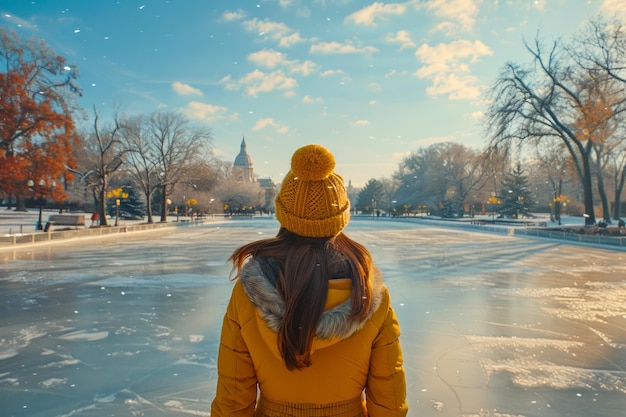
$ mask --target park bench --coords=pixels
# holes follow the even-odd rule
[[[49,218],[44,230],[46,232],[53,226],[85,226],[85,214],[76,214],[74,215],[51,215]]]

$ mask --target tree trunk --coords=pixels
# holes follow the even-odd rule
[[[166,222],[167,220],[167,198],[166,187],[164,184],[162,187],[162,196],[161,213],[161,217],[160,221],[162,222]]]
[[[598,172],[597,178],[597,182],[598,192],[602,203],[603,219],[606,223],[611,224],[610,208],[604,185],[604,182],[601,173],[602,172]]]
[[[147,223],[149,224],[153,224],[154,222],[153,216],[152,213],[152,193],[148,192],[147,191],[145,195],[146,197],[147,218]]]
[[[583,166],[583,175],[581,179],[583,190],[583,198],[585,210],[585,226],[594,226],[596,223],[593,199],[592,176],[589,152],[589,148],[586,153],[581,153]]]
[[[106,193],[107,183],[106,178],[102,178],[102,186],[98,193],[100,194],[98,203],[99,205],[100,221],[101,226],[108,226],[107,216],[106,209]]]
[[[613,220],[621,220],[621,196],[626,180],[626,165],[621,167],[621,171],[619,177],[616,182],[615,188],[615,192],[613,212]]]
[[[617,221],[621,219],[621,194],[622,190],[621,188],[616,190],[615,194],[615,198],[613,210],[613,219]]]
[[[92,187],[91,189],[93,201],[94,212],[98,214],[98,223],[102,225],[102,216],[100,212],[99,213],[99,208],[98,197],[95,188]]]
[[[10,210],[12,207],[12,202],[13,196],[12,194],[8,194],[7,199],[7,210]]]
[[[25,200],[25,197],[20,195],[16,195],[15,198],[16,201],[15,206],[15,211],[23,212],[27,212]]]

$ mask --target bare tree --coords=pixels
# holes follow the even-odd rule
[[[573,60],[569,51],[559,41],[555,41],[550,49],[546,52],[537,38],[533,47],[525,45],[533,59],[533,63],[524,67],[513,63],[507,63],[495,83],[490,93],[492,101],[487,113],[487,132],[492,147],[509,147],[523,142],[550,139],[560,140],[568,150],[583,188],[583,198],[585,209],[585,226],[595,225],[594,205],[592,183],[592,162],[593,142],[583,135],[577,127],[584,103],[585,83],[581,81],[589,74]]]
[[[446,152],[442,156],[443,163],[447,173],[447,177],[454,193],[453,199],[458,204],[463,207],[467,201],[470,194],[481,188],[485,177],[485,173],[480,162],[480,153],[472,149],[461,144],[451,143],[444,148]]]
[[[87,136],[84,146],[80,169],[73,171],[92,193],[96,210],[99,216],[101,225],[107,226],[106,209],[106,201],[110,177],[121,167],[126,150],[122,141],[122,133],[119,118],[116,111],[113,123],[104,127],[99,126],[99,112],[94,105],[94,117],[93,132]]]
[[[551,220],[556,221],[561,225],[561,213],[563,204],[567,197],[564,194],[564,182],[570,178],[573,168],[569,155],[562,142],[555,140],[544,140],[536,143],[535,154],[541,172],[545,174],[545,178],[551,189],[550,202],[551,211],[550,214]]]
[[[153,217],[152,198],[160,183],[158,178],[157,157],[151,153],[150,139],[147,135],[143,116],[134,117],[126,119],[123,124],[125,144],[128,150],[127,161],[129,167],[128,171],[135,183],[141,190],[146,201],[147,222],[151,224],[154,223]]]
[[[223,205],[223,212],[231,215],[235,215],[247,213],[251,210],[256,210],[265,205],[264,196],[265,194],[257,182],[242,182],[231,176],[218,185],[215,190],[216,197]]]
[[[592,144],[594,152],[594,160],[597,188],[602,205],[604,221],[610,223],[610,208],[605,186],[605,172],[611,153],[623,141],[615,136],[618,124],[623,118],[623,113],[625,109],[626,95],[623,89],[613,79],[602,74],[591,72],[586,80],[582,81],[585,87],[582,91],[582,105],[580,109],[580,115],[575,125],[581,138],[588,141]]]
[[[393,178],[394,177],[388,178],[382,177],[377,180],[381,185],[384,191],[385,196],[385,200],[387,203],[387,207],[381,207],[390,214],[393,209],[393,197],[396,192],[400,186],[400,184],[397,179]]]
[[[581,66],[589,72],[598,76],[611,78],[621,85],[621,89],[614,88],[623,94],[626,87],[626,28],[621,20],[615,19],[607,21],[604,17],[600,16],[594,19],[590,20],[575,39],[573,56]],[[613,218],[617,221],[621,215],[621,196],[626,179],[626,160],[624,146],[625,133],[621,126],[622,122],[617,122],[612,125],[618,127],[618,131],[611,136],[610,151],[602,149],[606,158],[604,162],[608,160],[611,168],[614,185],[614,199]],[[618,118],[623,119],[623,114],[615,113]],[[607,212],[605,208],[605,218],[607,218]]]
[[[452,204],[456,213],[461,214],[467,197],[480,186],[482,179],[482,170],[478,153],[460,144],[447,142],[435,144],[412,153],[403,160],[393,178],[400,184],[393,198],[401,204],[413,207],[427,206],[434,211],[445,204]]]
[[[148,202],[157,187],[161,187],[161,222],[167,221],[167,201],[175,185],[181,183],[192,183],[194,178],[194,166],[209,155],[212,141],[211,129],[197,125],[193,125],[180,113],[168,111],[157,111],[148,118],[142,118],[131,120],[126,124],[128,133],[127,143],[130,147],[132,164],[135,178],[139,179]],[[152,209],[148,209],[149,217]]]
[[[620,220],[622,215],[621,211],[622,201],[621,196],[626,184],[626,141],[621,140],[608,156],[608,162],[609,168],[608,170],[611,174],[614,187],[614,203],[612,216],[614,220]],[[626,137],[626,133],[624,133],[624,127],[621,125],[619,129],[620,132],[616,136],[620,138]]]

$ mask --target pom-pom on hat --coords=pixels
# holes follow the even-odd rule
[[[276,210],[276,216],[282,227],[300,236],[317,238],[337,236],[349,222],[350,212],[349,201],[342,177],[333,172],[335,165],[334,155],[327,149],[321,145],[311,144],[298,149],[291,158],[291,169],[284,178],[279,192],[275,200]]]

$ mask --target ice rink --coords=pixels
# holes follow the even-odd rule
[[[626,252],[572,245],[561,242],[441,228],[380,218],[352,220],[345,233],[368,247],[384,273],[401,326],[408,387],[409,416],[468,417],[623,417],[626,409]],[[230,292],[228,256],[241,244],[275,234],[279,226],[273,219],[241,220],[53,243],[55,244],[0,249],[0,415],[9,417],[132,416],[209,416],[216,380],[216,356],[222,318]]]

